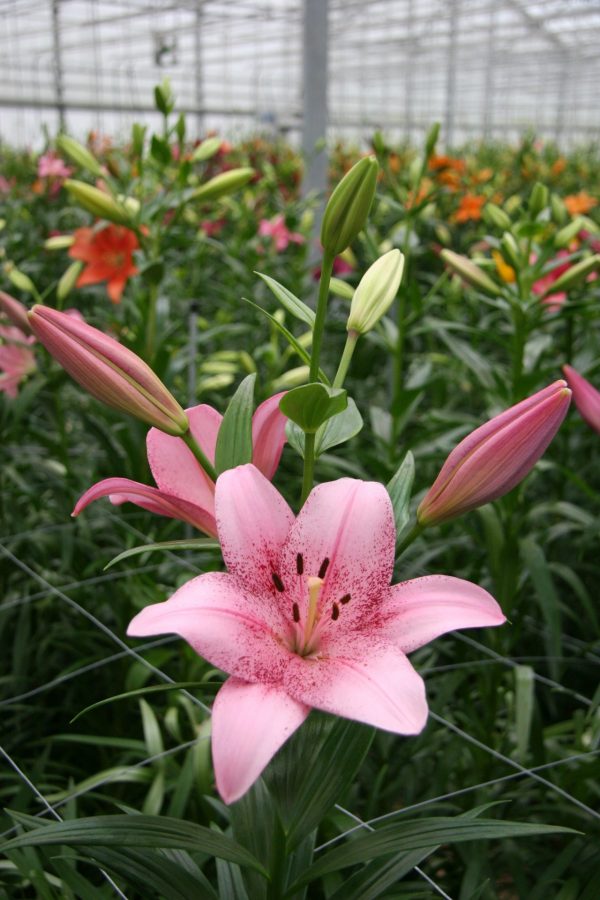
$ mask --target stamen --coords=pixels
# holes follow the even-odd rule
[[[340,612],[338,605],[334,602],[333,604],[331,617],[333,621],[335,621],[339,618]]]
[[[319,579],[324,579],[329,565],[330,561],[327,556],[323,561],[319,570],[318,575]]]
[[[302,575],[304,570],[303,559],[303,558],[302,554],[298,553],[297,556],[296,562],[297,572],[298,575]]]
[[[295,602],[293,605],[293,620],[295,623],[299,623],[300,619],[300,613],[298,603]]]
[[[351,594],[349,593],[344,595],[344,596],[340,598],[339,603],[343,604],[344,605],[348,603],[351,599]]]
[[[274,585],[278,592],[284,592],[285,588],[283,583],[280,577],[277,573],[272,573],[272,578]]]

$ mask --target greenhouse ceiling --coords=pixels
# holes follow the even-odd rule
[[[599,138],[597,87],[600,80],[600,3],[596,0],[306,0],[182,0],[173,3],[144,0],[0,0],[0,139],[16,145],[42,143],[44,126],[53,134],[61,124],[80,137],[90,129],[113,134],[125,133],[134,119],[152,119],[152,87],[166,76],[171,80],[179,109],[188,112],[199,134],[211,129],[232,135],[265,130],[299,138],[304,120],[316,111],[304,108],[306,71],[327,85],[328,134],[360,140],[378,127],[394,138],[416,138],[435,120],[442,122],[447,145],[478,137],[512,139],[528,129],[566,145]],[[325,60],[303,36],[316,31],[328,52]]]

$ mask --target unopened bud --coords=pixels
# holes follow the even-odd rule
[[[507,213],[500,207],[493,203],[487,203],[483,209],[483,217],[485,221],[503,231],[507,231],[511,228],[512,222]]]
[[[12,284],[18,289],[28,293],[36,294],[36,288],[31,278],[19,269],[11,262],[7,262],[4,267],[5,272]]]
[[[389,309],[395,298],[402,279],[404,264],[404,256],[399,250],[395,249],[385,254],[372,264],[364,275],[354,293],[347,325],[347,330],[362,334],[371,330],[374,326]]]
[[[215,155],[219,150],[222,144],[222,139],[218,137],[212,137],[204,140],[194,151],[191,157],[193,163],[206,161]]]
[[[96,216],[117,224],[126,225],[131,224],[131,218],[124,206],[120,204],[108,194],[93,186],[81,181],[68,179],[63,183],[71,195],[84,209]]]
[[[417,518],[420,524],[427,526],[441,523],[485,504],[506,494],[524,478],[547,448],[565,416],[570,402],[571,392],[564,381],[559,380],[493,418],[463,439],[449,455],[438,476],[417,510]]]
[[[567,247],[583,227],[582,221],[580,217],[576,217],[556,233],[554,240],[555,246],[560,247]]]
[[[221,173],[210,180],[193,191],[191,199],[203,202],[212,201],[232,193],[247,184],[255,174],[255,169],[248,167],[241,167]]]
[[[10,295],[4,292],[0,291],[0,311],[16,326],[23,332],[28,335],[33,334],[28,320],[26,307]]]
[[[505,232],[500,241],[500,246],[505,259],[516,271],[520,271],[523,264],[522,253],[516,240],[510,232]]]
[[[75,261],[68,267],[59,280],[57,287],[57,297],[59,301],[63,301],[74,288],[80,273],[83,268],[83,263],[80,261]]]
[[[435,149],[439,135],[441,126],[439,122],[435,122],[430,128],[427,134],[425,142],[425,155],[427,160],[432,155]]]
[[[471,260],[448,249],[447,249],[441,251],[440,256],[453,272],[457,274],[465,281],[472,286],[491,296],[499,296],[502,292],[499,286],[481,269]]]
[[[171,435],[182,436],[190,429],[187,416],[170,392],[144,361],[117,341],[95,328],[69,315],[50,308],[37,305],[28,316],[34,334],[70,375],[93,396],[109,406],[131,415]]]
[[[74,139],[64,134],[57,136],[56,142],[58,149],[67,156],[75,163],[95,176],[100,177],[103,173],[101,165],[87,148]]]
[[[561,198],[556,194],[552,192],[550,202],[553,220],[558,224],[561,225],[567,221],[568,216],[566,208]]]
[[[363,158],[356,163],[335,188],[326,206],[321,229],[321,243],[327,253],[336,256],[347,248],[357,236],[366,223],[370,208],[374,199],[379,168],[376,159],[372,156]]]
[[[44,243],[44,248],[51,251],[66,249],[72,246],[75,241],[74,236],[66,234],[64,235],[58,235],[47,239]]]
[[[549,192],[547,187],[540,182],[536,182],[532,189],[528,205],[529,212],[533,218],[536,218],[543,209],[548,205],[549,199]]]
[[[541,297],[542,300],[547,294],[553,294],[567,291],[586,278],[591,273],[600,269],[600,254],[596,254],[579,261],[564,272],[550,285]]]

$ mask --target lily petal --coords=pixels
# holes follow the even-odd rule
[[[306,607],[307,593],[304,581],[297,578],[298,560],[301,555],[303,575],[324,577],[319,613],[330,620],[332,604],[349,595],[351,600],[345,601],[339,622],[334,623],[336,632],[368,617],[377,606],[381,595],[389,585],[393,570],[396,533],[391,502],[383,485],[347,478],[317,486],[312,492],[292,527],[282,553],[280,569],[284,583],[296,583],[297,594],[294,598],[302,609]]]
[[[214,483],[201,467],[191,451],[180,438],[168,435],[153,427],[147,435],[147,445],[148,459],[153,476],[160,489],[181,498],[195,503],[209,510],[214,514]],[[192,434],[210,461],[214,462],[216,440],[222,417],[216,410],[204,403],[186,411]]]
[[[386,640],[392,641],[405,653],[410,653],[443,634],[458,629],[476,627],[491,627],[503,624],[506,620],[502,610],[492,596],[482,588],[468,581],[450,576],[432,575],[411,580],[391,587],[380,611],[382,628]]]
[[[212,753],[218,791],[227,805],[240,798],[257,779],[271,759],[283,744],[304,721],[311,709],[306,705],[294,700],[279,687],[261,684],[252,684],[236,678],[229,678],[216,695],[212,711]]]
[[[252,420],[253,464],[270,480],[274,477],[286,439],[285,430],[287,419],[279,409],[279,402],[286,392],[281,392],[269,398],[258,406]]]
[[[273,619],[278,617],[277,610],[272,608],[270,599],[249,593],[238,579],[226,573],[211,572],[197,577],[186,583],[168,601],[148,606],[136,615],[129,625],[127,635],[137,637],[169,633],[178,634],[186,640],[197,653],[222,670],[251,682],[280,683],[283,670],[291,654],[285,650],[272,629]]]
[[[282,607],[277,598],[281,595],[276,586],[280,553],[294,519],[292,511],[282,496],[255,466],[247,464],[225,472],[218,477],[215,501],[217,523],[224,561],[229,571],[238,578],[250,592],[272,598],[272,605]],[[288,609],[291,616],[291,602]]]
[[[118,505],[129,502],[154,513],[186,522],[211,536],[217,536],[216,522],[212,512],[200,506],[147,485],[142,484],[129,479],[116,477],[102,480],[91,487],[80,497],[72,513],[76,517],[93,501],[108,496],[113,504]]]
[[[417,734],[425,727],[428,711],[424,683],[405,655],[392,644],[363,635],[357,641],[356,634],[344,643],[336,640],[335,653],[327,654],[327,648],[323,646],[324,655],[319,658],[293,656],[287,666],[283,686],[294,699],[327,712],[359,721],[396,733],[405,734]]]

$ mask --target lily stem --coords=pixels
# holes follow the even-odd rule
[[[320,280],[315,321],[313,328],[312,350],[311,355],[309,381],[314,382],[318,380],[319,372],[319,362],[326,315],[330,280],[332,275],[335,256],[326,250],[323,257]]]
[[[305,433],[304,462],[302,489],[300,504],[301,507],[306,500],[313,486],[314,476],[315,448],[315,441],[316,437],[315,433]]]
[[[398,558],[414,541],[422,532],[427,527],[417,521],[406,535],[404,539],[399,543],[396,549],[396,558]]]
[[[185,434],[181,436],[182,439],[194,455],[207,475],[215,482],[217,478],[217,472],[213,465],[208,459],[195,439],[190,430],[188,430]]]
[[[343,384],[348,371],[359,336],[358,332],[350,330],[347,335],[346,341],[342,356],[332,386],[334,388],[341,388]]]

